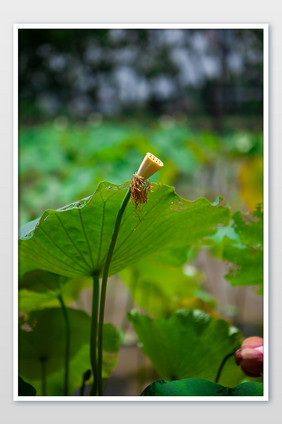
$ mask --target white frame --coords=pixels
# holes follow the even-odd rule
[[[13,24],[14,37],[13,42],[13,400],[33,402],[44,401],[61,401],[82,402],[93,401],[128,401],[151,402],[160,401],[169,402],[180,401],[184,402],[199,401],[233,402],[240,401],[269,401],[269,395],[269,96],[269,24],[258,24],[176,24],[135,24],[131,23],[121,24],[25,24]],[[18,395],[18,29],[52,29],[54,28],[61,29],[148,29],[233,29],[263,29],[263,67],[264,71],[263,80],[263,138],[264,144],[263,155],[264,177],[263,183],[264,219],[264,287],[263,310],[264,334],[264,396],[231,397],[201,396],[177,396],[173,397],[167,396],[146,397],[134,396],[109,396],[97,397],[87,396],[81,397],[77,396],[43,396],[27,397]]]

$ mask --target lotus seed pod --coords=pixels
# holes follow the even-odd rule
[[[134,202],[136,207],[143,204],[147,202],[148,198],[148,192],[152,191],[150,181],[147,181],[148,178],[164,166],[162,161],[161,161],[151,153],[147,153],[142,162],[136,174],[133,175],[131,182],[130,188],[131,194],[131,198]]]
[[[162,167],[164,166],[162,161],[152,154],[148,152],[144,158],[136,174],[137,175],[143,177],[145,180],[149,178],[155,173]]]

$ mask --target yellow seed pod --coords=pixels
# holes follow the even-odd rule
[[[143,177],[145,180],[152,176],[155,173],[162,167],[164,166],[162,161],[152,154],[148,152],[144,158],[138,170],[136,175]]]
[[[161,161],[151,153],[147,153],[142,162],[136,174],[133,175],[130,188],[131,192],[131,197],[134,202],[136,207],[140,204],[146,203],[148,199],[148,192],[152,191],[150,182],[146,180],[156,172],[162,167],[164,166],[162,161]]]

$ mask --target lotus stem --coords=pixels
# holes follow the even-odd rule
[[[132,197],[135,203],[136,207],[140,204],[147,202],[147,193],[151,188],[150,183],[146,180],[163,166],[163,164],[160,160],[150,153],[147,153],[136,174],[133,175],[130,187],[127,192],[123,200],[116,218],[115,225],[103,272],[101,291],[98,330],[98,362],[97,366],[98,370],[98,395],[103,396],[102,368],[103,356],[103,329],[106,294],[107,283],[110,266],[120,227],[123,215],[130,198]]]
[[[221,363],[219,368],[215,379],[215,383],[218,383],[220,377],[223,369],[228,359],[234,355],[234,351],[230,353],[224,357]]]
[[[98,382],[99,376],[98,378],[97,357],[97,339],[98,319],[99,297],[99,290],[100,292],[99,283],[99,275],[93,275],[93,288],[92,309],[91,324],[90,347],[90,358],[93,376],[93,383],[90,394],[92,396],[97,396]]]
[[[66,332],[65,335],[66,342],[65,347],[65,354],[64,381],[64,395],[68,397],[69,383],[69,369],[70,349],[70,338],[71,336],[70,323],[67,309],[64,303],[63,299],[61,295],[59,295],[58,298],[59,301],[61,306],[65,321]]]

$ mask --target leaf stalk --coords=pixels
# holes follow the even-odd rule
[[[69,317],[68,312],[61,295],[59,295],[58,298],[59,301],[61,306],[65,321],[66,332],[65,336],[66,340],[65,349],[65,353],[64,378],[64,396],[68,396],[69,388],[69,370],[70,350],[70,343],[71,333]]]
[[[234,355],[234,351],[230,353],[225,356],[222,361],[219,368],[215,379],[215,383],[218,383],[220,377],[223,369],[228,359]]]
[[[98,387],[98,380],[97,357],[97,335],[98,321],[99,299],[100,288],[99,285],[99,276],[94,274],[93,277],[93,287],[92,310],[91,324],[90,345],[90,358],[93,376],[93,382],[90,394],[92,396],[96,396]]]
[[[107,256],[103,272],[102,283],[101,287],[100,308],[99,314],[98,335],[98,392],[100,396],[103,396],[102,366],[103,358],[103,330],[104,316],[106,296],[106,292],[108,276],[110,265],[114,251],[121,223],[122,218],[126,207],[130,199],[131,193],[130,187],[124,198],[116,218],[115,225],[112,237]]]

